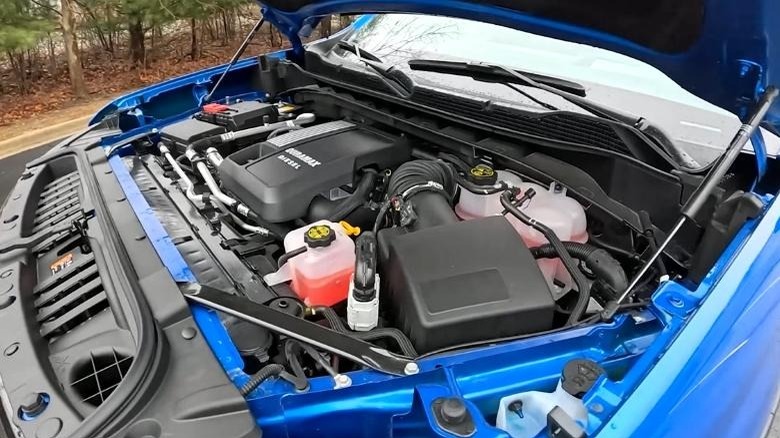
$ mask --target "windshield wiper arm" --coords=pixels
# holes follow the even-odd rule
[[[341,40],[336,44],[341,48],[356,55],[360,61],[373,70],[379,75],[384,84],[400,97],[407,98],[411,95],[411,85],[413,81],[407,74],[393,66],[388,66],[377,56],[361,48],[357,44],[347,41]]]
[[[519,79],[515,72],[537,83],[542,84],[582,97],[586,97],[586,90],[584,86],[578,83],[568,80],[535,73],[505,68],[500,66],[482,63],[428,59],[415,59],[407,61],[412,70],[438,72],[442,73],[467,75],[484,80],[488,80],[492,77],[499,82],[505,82],[509,79]],[[525,79],[516,82],[526,83]]]
[[[588,99],[582,95],[561,88],[561,83],[578,84],[561,79],[521,72],[499,64],[495,64],[467,61],[455,61],[424,59],[415,59],[407,61],[412,70],[436,72],[455,75],[468,76],[478,80],[508,83],[507,78],[517,83],[546,91],[584,109],[597,116],[635,129],[640,137],[652,148],[658,153],[664,156],[668,162],[678,168],[682,164],[690,168],[698,167],[698,163],[673,143],[661,128],[644,118],[606,106]],[[550,78],[558,81],[555,86],[549,84]]]
[[[465,76],[469,76],[475,79],[480,80],[507,82],[507,79],[512,79],[520,84],[543,90],[560,97],[578,106],[604,118],[629,124],[635,126],[641,122],[642,118],[613,109],[594,102],[578,94],[547,84],[549,78],[545,77],[545,82],[536,80],[539,76],[517,71],[503,65],[478,62],[421,59],[407,61],[412,70],[428,71]]]

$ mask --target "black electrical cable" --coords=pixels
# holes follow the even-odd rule
[[[394,200],[391,198],[384,202],[381,206],[373,227],[372,232],[376,235],[382,226],[386,216],[391,207]]]
[[[284,366],[277,364],[271,364],[264,367],[250,378],[250,380],[241,387],[239,391],[242,396],[246,396],[256,389],[261,384],[270,377],[277,376],[284,372]]]
[[[522,222],[543,234],[550,244],[554,247],[556,252],[577,286],[578,294],[577,302],[571,314],[567,320],[566,325],[570,326],[576,324],[586,310],[590,299],[590,291],[587,280],[579,269],[577,264],[565,248],[560,240],[552,229],[528,216],[513,204],[514,191],[508,190],[501,194],[500,200],[503,207]],[[534,189],[528,189],[519,200],[517,200],[519,206],[526,201],[532,199],[535,195]]]
[[[342,334],[346,334],[365,341],[373,341],[381,339],[392,339],[396,344],[404,355],[413,358],[417,357],[418,353],[409,339],[398,329],[389,327],[381,328],[376,328],[366,332],[356,332],[348,330],[341,319],[332,308],[324,306],[319,306],[312,309],[316,312],[322,315],[326,320],[331,329]]]
[[[571,257],[583,261],[588,269],[598,278],[602,280],[611,290],[609,296],[615,296],[627,287],[628,283],[627,275],[618,261],[605,250],[588,244],[567,241],[561,243]],[[546,244],[530,249],[534,258],[558,258],[558,254],[554,246],[550,244]]]

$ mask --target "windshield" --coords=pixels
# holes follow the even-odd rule
[[[599,48],[541,36],[513,29],[481,22],[439,16],[404,14],[385,14],[360,17],[355,27],[344,39],[375,55],[388,65],[404,69],[417,80],[424,73],[410,71],[407,61],[413,59],[467,60],[501,64],[524,71],[572,80],[586,87],[589,99],[644,117],[663,127],[675,143],[694,158],[702,166],[709,164],[718,156],[740,124],[737,117],[689,93],[656,68],[630,57]],[[355,55],[337,47],[333,50],[344,59],[356,60]],[[678,111],[670,111],[669,103],[675,103]],[[502,96],[507,97],[506,90],[502,90]]]

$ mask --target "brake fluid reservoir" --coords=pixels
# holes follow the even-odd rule
[[[560,408],[584,430],[588,419],[587,411],[581,399],[605,371],[597,363],[584,359],[575,359],[566,364],[555,390],[551,392],[530,391],[512,395],[502,398],[499,403],[496,421],[496,426],[505,431],[513,438],[521,438],[543,436],[548,423],[547,416],[556,406]]]
[[[292,231],[285,236],[284,243],[285,251],[289,252],[305,246],[308,251],[289,259],[292,282],[291,287],[296,294],[309,306],[331,306],[346,299],[349,288],[350,278],[354,272],[355,258],[355,244],[339,224],[324,220]]]

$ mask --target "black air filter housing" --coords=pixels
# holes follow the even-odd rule
[[[496,216],[437,226],[407,233],[398,228],[383,230],[379,236],[381,271],[384,286],[383,299],[392,309],[396,325],[408,335],[419,352],[424,353],[443,347],[469,342],[548,330],[552,328],[555,303],[535,260],[517,233],[504,217]]]
[[[282,222],[304,217],[312,200],[319,194],[354,182],[359,170],[368,167],[379,169],[393,168],[410,158],[410,148],[405,139],[365,128],[346,121],[334,121],[297,130],[245,148],[227,157],[218,168],[222,185],[265,220],[271,222]]]

